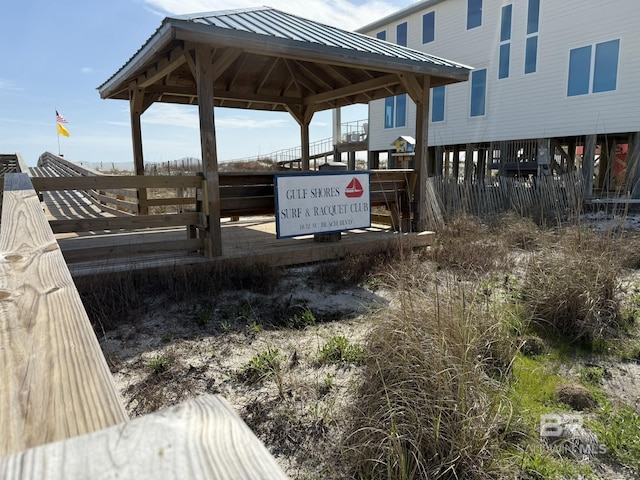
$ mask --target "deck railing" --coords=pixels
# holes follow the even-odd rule
[[[204,396],[168,410],[129,421],[99,344],[57,242],[42,210],[38,197],[27,174],[6,174],[4,181],[4,206],[0,230],[0,387],[0,478],[12,480],[41,478],[70,480],[99,477],[103,478],[178,479],[186,475],[195,478],[287,478],[264,446],[221,397]]]

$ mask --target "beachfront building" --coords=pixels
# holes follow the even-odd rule
[[[640,44],[640,3],[635,0],[606,0],[586,2],[582,0],[425,0],[359,29],[361,33],[445,58],[453,58],[473,68],[469,82],[431,88],[429,122],[430,174],[454,175],[470,179],[497,173],[511,175],[560,173],[582,165],[588,191],[612,191],[624,184],[631,188],[639,177],[632,153],[638,151],[640,88],[640,57],[636,54]],[[370,164],[374,168],[381,152],[388,152],[391,160],[390,144],[399,136],[413,136],[415,131],[415,107],[408,95],[397,95],[369,103],[369,136]]]

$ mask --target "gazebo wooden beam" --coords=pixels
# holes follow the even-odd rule
[[[270,77],[277,65],[280,60],[279,58],[274,58],[266,64],[259,77],[260,78],[259,82],[254,90],[253,94],[259,94],[260,91],[264,86]]]
[[[310,153],[309,151],[310,147],[309,126],[315,111],[313,106],[306,106],[296,109],[288,108],[289,113],[291,114],[301,127],[301,149],[302,171],[309,171],[310,167]]]
[[[144,162],[141,129],[141,116],[144,110],[144,103],[145,91],[140,88],[134,88],[130,90],[130,112],[132,139],[134,162],[136,175],[144,175]],[[148,215],[147,196],[146,189],[138,189],[137,194],[140,215]]]
[[[417,231],[421,232],[427,229],[426,185],[429,174],[428,167],[428,133],[431,77],[426,75],[421,77],[420,81],[416,80],[420,90],[421,95],[416,104],[416,134],[415,157],[415,170],[417,175],[417,181],[414,192],[414,201],[417,205],[415,219],[416,227]]]
[[[215,74],[215,68],[211,61],[212,55],[212,48],[205,45],[197,45],[195,52],[196,76],[201,138],[201,150],[203,170],[205,180],[206,198],[204,207],[207,218],[207,226],[205,242],[205,255],[209,257],[222,255],[221,227],[220,222],[220,203],[219,180],[214,113],[214,93],[213,86]]]
[[[140,88],[145,88],[155,83],[185,63],[186,59],[184,55],[184,49],[181,47],[177,47],[172,50],[166,58],[157,63],[143,74],[136,79],[136,86]]]
[[[400,82],[396,74],[389,74],[383,76],[362,82],[314,95],[307,96],[304,101],[305,105],[314,105],[350,96],[359,94],[378,88],[383,88],[394,85],[396,85]]]
[[[293,107],[302,105],[303,101],[303,97],[289,97],[274,95],[258,94],[246,92],[241,93],[216,90],[216,98],[219,100],[227,100],[246,101],[271,104],[289,105]],[[147,89],[147,92],[160,93],[177,96],[192,97],[197,97],[197,92],[191,87],[165,86],[152,86]]]

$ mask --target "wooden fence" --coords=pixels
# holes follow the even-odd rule
[[[500,177],[471,182],[464,182],[451,177],[433,177],[428,180],[427,193],[428,209],[431,213],[429,221],[436,229],[447,218],[460,213],[467,213],[478,216],[484,216],[512,210],[524,216],[534,215],[554,219],[574,218],[581,210],[584,197],[584,183],[581,170],[575,170],[560,176],[544,176],[524,179],[508,177]]]
[[[4,184],[4,202],[0,232],[0,410],[0,479],[168,478],[287,478],[267,450],[222,398],[206,396],[163,412],[128,421],[110,372],[57,242],[42,210],[39,199],[27,174],[6,174]]]

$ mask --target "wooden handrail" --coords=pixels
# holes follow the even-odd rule
[[[181,479],[186,475],[195,478],[269,478],[283,480],[287,478],[272,456],[224,399],[216,396],[203,396],[167,410],[135,419],[129,422],[110,372],[57,242],[42,211],[38,197],[27,174],[5,174],[4,203],[0,233],[0,391],[0,478],[10,480],[26,479],[77,480],[99,476],[104,478]]]
[[[0,423],[2,430],[0,437],[0,457],[49,442],[102,429],[128,420],[110,372],[57,242],[45,217],[28,174],[6,174],[4,184],[4,195],[0,236],[0,308],[2,312],[0,328]]]

